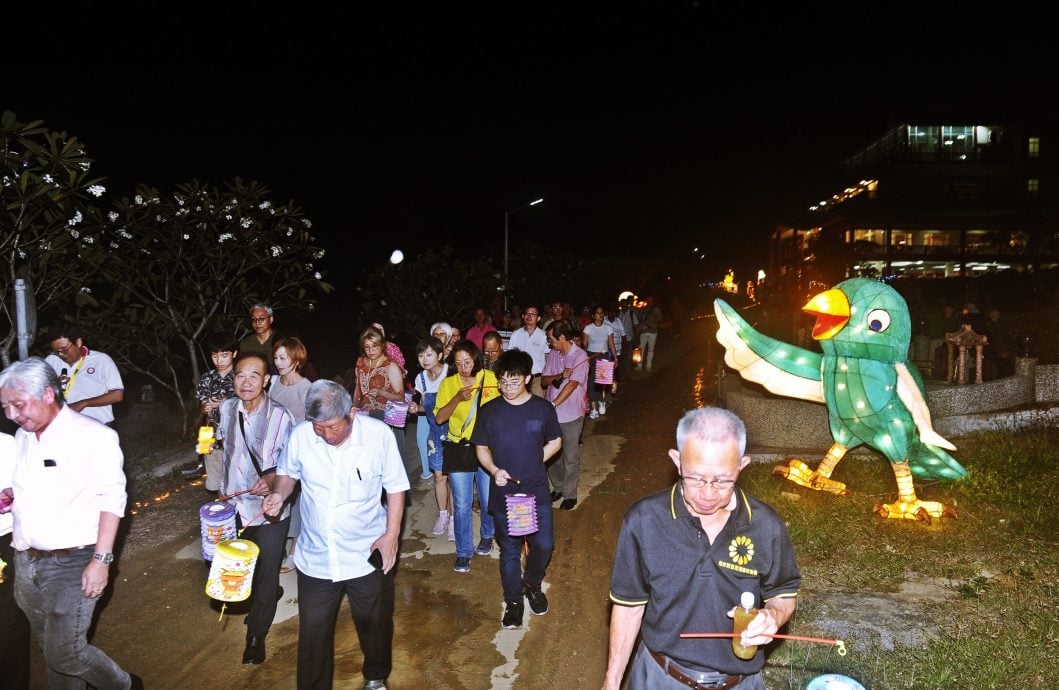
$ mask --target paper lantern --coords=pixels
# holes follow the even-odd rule
[[[603,385],[609,385],[613,383],[614,377],[615,362],[611,360],[601,360],[597,359],[595,366],[595,383]]]
[[[232,503],[212,501],[203,505],[199,510],[202,558],[207,561],[213,560],[216,547],[220,542],[237,538],[236,509]]]
[[[221,541],[217,546],[205,590],[210,597],[225,602],[236,602],[245,600],[250,597],[253,575],[259,553],[259,547],[251,541],[236,539]]]
[[[637,347],[632,350],[631,359],[634,364],[640,364],[642,360],[642,351],[640,347]]]
[[[408,402],[388,400],[385,405],[384,412],[384,422],[393,427],[404,427],[406,424],[407,413],[409,406]]]
[[[197,446],[196,452],[200,455],[206,455],[211,452],[215,439],[213,426],[203,426],[198,429]]]
[[[866,690],[862,684],[855,680],[847,676],[838,674],[825,674],[812,679],[806,687],[806,690]]]
[[[513,536],[523,536],[537,532],[539,529],[537,520],[536,497],[528,494],[516,493],[505,496],[508,527],[508,535]]]

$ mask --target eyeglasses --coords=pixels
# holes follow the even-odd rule
[[[482,352],[487,355],[491,355],[496,354],[496,355],[501,354],[501,350],[499,349],[486,349]]]
[[[52,354],[60,357],[64,357],[68,352],[71,348],[75,347],[75,343],[71,343],[66,346],[61,348],[53,349]]]
[[[737,481],[733,479],[715,479],[711,480],[695,477],[680,476],[686,490],[702,490],[708,487],[716,491],[725,491],[732,488]]]
[[[538,313],[534,312],[526,312],[522,315],[525,317],[538,317],[539,315]]]
[[[250,319],[252,323],[262,323],[268,320],[269,317],[253,317]]]
[[[522,379],[516,379],[512,380],[502,380],[498,381],[499,387],[510,390],[519,388],[524,383]]]

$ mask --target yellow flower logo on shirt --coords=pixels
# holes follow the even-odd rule
[[[743,534],[733,539],[729,546],[729,557],[734,563],[744,566],[750,562],[754,555],[754,546],[752,540]]]

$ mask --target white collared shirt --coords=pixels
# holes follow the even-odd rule
[[[126,503],[126,479],[123,469],[123,456],[116,431],[64,405],[38,438],[36,434],[19,429],[15,435],[16,456],[12,487],[14,491],[13,515],[14,519],[13,544],[17,550],[31,549],[50,550],[93,545],[97,542],[100,512],[109,512],[120,518],[124,516]]]
[[[5,433],[0,433],[0,490],[11,487],[15,461],[15,446],[14,437]],[[13,515],[10,511],[0,515],[0,536],[11,534],[13,527]]]
[[[387,530],[387,513],[382,494],[408,491],[410,487],[392,429],[384,423],[368,416],[357,414],[350,435],[340,446],[331,446],[314,433],[311,421],[306,421],[294,427],[278,467],[278,473],[301,481],[300,506],[303,527],[293,561],[300,572],[319,579],[342,581],[368,575],[374,568],[368,562],[371,544]]]
[[[50,354],[44,359],[59,375],[65,368],[70,379],[68,390],[64,392],[64,398],[68,404],[103,395],[112,390],[124,390],[124,385],[117,367],[111,357],[101,352],[89,350],[86,356],[73,365],[68,364],[54,354]],[[87,407],[80,413],[107,424],[114,420],[112,405]]]
[[[524,326],[513,332],[510,341],[510,349],[517,349],[529,353],[533,361],[532,374],[539,374],[543,371],[546,357],[549,348],[544,330],[538,327],[530,335]]]

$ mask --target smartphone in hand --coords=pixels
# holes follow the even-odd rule
[[[367,561],[377,570],[382,570],[383,564],[383,558],[380,550],[376,548],[371,553]]]

